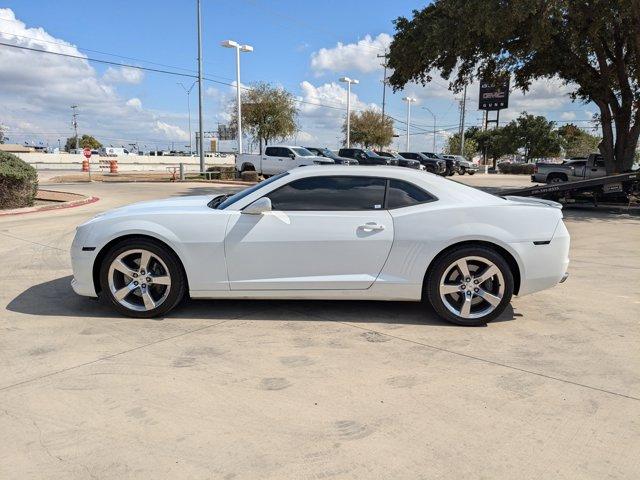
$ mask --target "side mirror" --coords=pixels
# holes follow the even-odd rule
[[[257,215],[261,215],[265,212],[272,211],[272,207],[271,200],[267,197],[262,197],[245,207],[242,211],[243,214]]]
[[[296,158],[294,153],[289,153],[289,155],[288,155],[291,159],[295,159]]]

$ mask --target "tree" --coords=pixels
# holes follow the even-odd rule
[[[352,112],[350,122],[350,139],[351,143],[364,146],[366,149],[375,146],[382,148],[391,144],[393,140],[393,120],[386,115],[383,120],[382,114],[378,111],[373,109],[368,109],[361,112]],[[346,118],[341,128],[346,140]]]
[[[4,144],[5,142],[6,137],[5,136],[5,128],[1,123],[0,125],[0,144]]]
[[[508,124],[502,132],[514,137],[516,146],[523,150],[524,157],[527,162],[533,158],[537,158],[558,155],[561,148],[559,135],[554,129],[555,123],[547,120],[544,116],[536,116],[523,112],[519,117]]]
[[[282,140],[295,134],[298,130],[297,120],[298,110],[295,102],[295,98],[292,94],[280,87],[274,87],[267,83],[257,83],[248,90],[244,91],[241,96],[242,106],[242,118],[243,128],[252,136],[259,141],[261,153],[264,145],[268,145],[272,140]],[[229,104],[232,118],[230,125],[234,130],[237,123],[237,113],[235,101]]]
[[[79,148],[83,148],[98,149],[102,147],[101,143],[91,135],[83,134],[80,138],[78,142]],[[75,136],[67,138],[65,145],[64,150],[68,152],[76,148],[76,137]]]
[[[516,134],[512,125],[508,125],[504,127],[499,127],[484,131],[479,130],[475,133],[474,138],[478,145],[479,150],[486,153],[487,157],[492,159],[494,168],[496,167],[497,161],[502,156],[516,153],[519,147],[517,143]]]
[[[413,19],[399,18],[395,21],[396,31],[390,50],[388,65],[395,71],[389,80],[394,89],[399,89],[411,81],[430,82],[432,69],[438,71],[446,80],[455,75],[449,87],[457,91],[477,77],[493,82],[506,75],[513,76],[515,87],[526,91],[533,80],[557,77],[573,87],[572,98],[595,103],[599,108],[603,139],[599,148],[605,159],[608,174],[630,170],[640,133],[640,5],[636,0],[440,0],[419,11],[413,11]]]
[[[561,140],[562,147],[566,156],[571,157],[586,156],[598,150],[598,146],[601,140],[599,137],[592,135],[573,124],[567,124],[557,129],[557,131]]]
[[[470,135],[468,129],[465,133],[465,140],[463,156],[468,159],[472,159],[479,151],[478,144],[474,138],[474,134]],[[447,143],[445,150],[446,153],[452,155],[460,155],[460,143],[461,141],[459,132],[455,134],[448,138]]]

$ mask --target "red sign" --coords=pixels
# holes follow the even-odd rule
[[[83,151],[83,155],[88,159],[90,158],[92,153],[90,148],[84,148]]]

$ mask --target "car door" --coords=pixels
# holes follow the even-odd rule
[[[604,158],[599,155],[594,158],[593,164],[588,167],[586,171],[588,178],[596,178],[601,177],[606,175],[606,171]]]
[[[375,281],[389,254],[393,240],[393,223],[390,215],[384,208],[386,179],[360,176],[317,176],[295,180],[266,195],[271,201],[273,210],[260,215],[238,214],[233,216],[228,223],[225,245],[230,290],[367,289]]]
[[[280,147],[267,147],[264,152],[262,159],[262,173],[269,175],[274,175],[279,173],[284,170],[282,170],[280,158]]]

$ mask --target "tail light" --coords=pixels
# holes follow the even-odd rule
[[[534,165],[534,169],[533,170],[536,175],[538,172],[538,166],[536,165]]]

